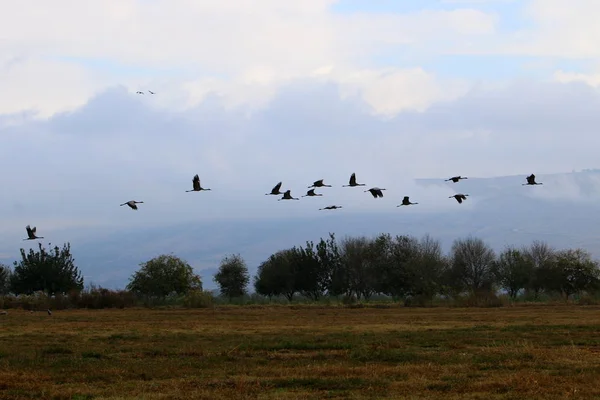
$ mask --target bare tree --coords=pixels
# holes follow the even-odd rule
[[[525,247],[522,249],[523,255],[532,263],[531,275],[527,285],[526,290],[533,293],[535,299],[538,299],[540,293],[543,291],[545,278],[549,273],[555,262],[556,254],[556,250],[545,242],[536,240],[529,247]]]
[[[475,293],[487,289],[491,289],[494,280],[493,271],[495,260],[495,254],[492,248],[487,245],[483,240],[476,238],[469,237],[465,239],[458,239],[454,241],[451,251],[452,267],[454,274],[463,288]]]

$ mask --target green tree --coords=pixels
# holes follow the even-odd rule
[[[163,298],[173,293],[182,294],[195,289],[202,290],[202,283],[200,277],[194,273],[193,268],[185,261],[173,255],[161,255],[141,264],[140,269],[133,274],[126,289],[142,295]]]
[[[2,264],[0,264],[0,295],[2,295],[7,294],[10,290],[10,285],[11,271],[10,267]]]
[[[64,244],[62,249],[56,245],[52,250],[48,251],[38,242],[39,251],[35,251],[31,248],[27,254],[24,249],[20,249],[21,257],[20,262],[14,261],[14,270],[10,277],[11,287],[11,291],[17,294],[30,294],[37,291],[43,291],[50,295],[61,293],[66,293],[72,290],[82,290],[84,285],[83,278],[72,257],[69,243]]]
[[[589,252],[581,249],[570,249],[560,251],[556,253],[556,262],[554,267],[557,273],[553,275],[556,279],[551,282],[550,288],[561,292],[567,300],[571,295],[584,291],[597,289],[600,275],[597,262],[593,260]]]
[[[219,285],[221,295],[229,298],[230,299],[243,296],[246,292],[246,288],[249,282],[249,277],[247,265],[243,259],[239,254],[234,254],[229,257],[227,256],[222,259],[218,272],[214,276],[214,281]]]
[[[499,286],[507,291],[511,299],[515,300],[519,291],[527,287],[531,278],[534,267],[532,260],[521,251],[511,247],[509,247],[500,254],[494,268],[494,273]]]
[[[271,255],[269,259],[260,264],[258,268],[257,274],[254,279],[254,285],[256,292],[269,297],[283,295],[291,302],[294,295],[297,291],[295,264],[294,258],[295,256],[293,249],[285,249],[277,252]]]

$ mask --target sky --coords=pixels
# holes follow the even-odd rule
[[[0,239],[22,246],[26,223],[38,227],[38,234],[49,238],[59,229],[108,230],[203,220],[300,217],[332,203],[359,210],[374,210],[399,204],[403,195],[417,196],[430,209],[455,206],[447,198],[455,192],[445,184],[417,187],[413,179],[423,178],[515,176],[519,182],[534,171],[537,176],[598,167],[600,112],[600,28],[595,17],[600,11],[600,2],[591,0],[337,0],[232,0],[54,0],[0,0],[0,196]],[[299,198],[313,181],[322,178],[336,187],[319,190],[332,196],[287,202],[265,195],[279,180]],[[375,200],[361,190],[374,186],[386,188],[386,198]],[[354,171],[367,188],[340,188]],[[186,193],[197,173],[208,192]],[[128,200],[144,200],[137,212],[118,205]]]

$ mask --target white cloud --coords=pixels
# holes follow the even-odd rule
[[[0,84],[8,82],[12,99],[0,103],[0,114],[37,108],[43,117],[81,104],[101,87],[118,84],[126,85],[132,91],[150,87],[161,92],[161,97],[151,101],[158,106],[181,110],[195,105],[210,93],[220,95],[230,108],[249,104],[259,108],[265,106],[280,87],[295,79],[311,77],[315,72],[333,68],[327,77],[333,82],[355,81],[357,75],[363,78],[362,91],[376,111],[384,114],[405,109],[422,109],[433,101],[446,98],[446,82],[420,70],[417,65],[380,74],[379,68],[365,61],[379,52],[406,44],[419,52],[430,52],[438,48],[440,39],[451,42],[472,36],[487,35],[494,31],[496,18],[476,10],[424,11],[407,14],[336,14],[331,11],[332,0],[313,0],[298,2],[284,2],[273,0],[228,2],[179,0],[176,7],[171,0],[138,1],[132,0],[108,0],[100,2],[89,0],[58,0],[50,4],[29,0],[10,2],[4,0],[0,17],[0,53],[27,59],[0,71]],[[108,61],[117,66],[99,77],[90,64],[90,60]],[[120,64],[124,68],[154,68],[156,75],[146,73],[136,77],[118,70]],[[170,75],[158,74],[159,69],[174,70]],[[384,86],[398,87],[393,96]],[[33,82],[37,91],[26,90]],[[373,89],[364,88],[371,81]],[[413,93],[405,93],[402,89],[410,89]]]

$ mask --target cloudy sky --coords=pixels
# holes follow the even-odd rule
[[[299,216],[331,203],[365,209],[396,205],[404,194],[416,195],[436,206],[454,206],[446,199],[454,190],[443,185],[417,189],[413,178],[439,178],[460,174],[472,177],[547,174],[598,167],[600,112],[600,27],[597,22],[600,4],[597,0],[331,0],[53,0],[0,0],[0,189],[0,235],[19,243],[26,224],[37,225],[40,236],[62,228],[107,228],[207,219]],[[315,179],[339,186],[320,190],[330,197],[285,203],[265,194],[280,180],[298,198]],[[376,201],[359,188],[339,188],[356,171],[359,182],[388,189],[385,198]],[[186,193],[196,172],[210,192]],[[118,205],[130,199],[146,201],[136,213]]]

